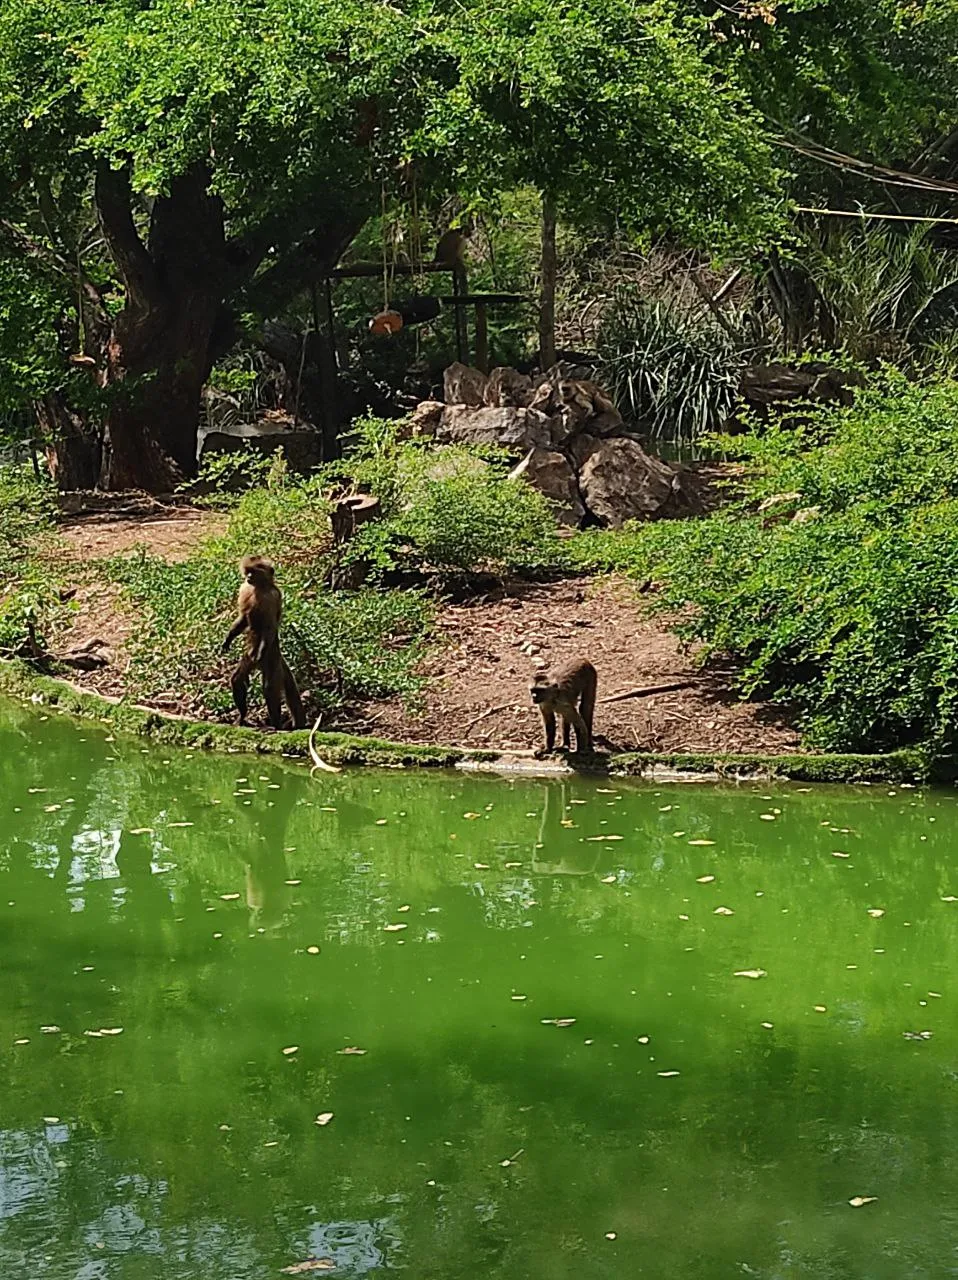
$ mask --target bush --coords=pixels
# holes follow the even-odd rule
[[[652,575],[663,582],[662,606],[683,611],[682,633],[705,642],[706,651],[732,654],[743,662],[742,690],[797,705],[810,745],[832,750],[877,750],[919,743],[941,753],[955,749],[958,673],[958,383],[919,388],[891,376],[849,410],[819,410],[803,434],[776,433],[743,442],[752,462],[746,503],[707,519],[628,531],[601,552],[592,546],[592,564],[613,562],[636,576]],[[755,512],[756,500],[775,494],[795,495],[765,516]],[[799,508],[806,509],[800,522],[789,518]]]
[[[365,558],[381,569],[409,569],[445,578],[482,573],[534,573],[563,566],[567,557],[549,501],[525,482],[509,480],[504,456],[494,451],[452,445],[438,450],[427,442],[397,440],[397,425],[369,418],[360,426],[358,443],[341,468],[380,498],[386,519],[362,528],[349,554]]]
[[[32,631],[41,644],[56,615],[62,608],[59,596],[60,581],[55,565],[46,554],[55,544],[54,520],[55,510],[52,485],[37,481],[28,467],[0,466],[0,654],[17,653]]]

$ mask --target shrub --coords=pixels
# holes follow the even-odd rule
[[[703,520],[626,531],[601,554],[636,576],[652,575],[663,583],[662,606],[682,610],[681,633],[705,642],[706,652],[730,653],[742,661],[741,688],[798,706],[810,745],[833,750],[875,750],[920,743],[942,753],[954,750],[958,695],[958,384],[918,388],[892,376],[848,410],[819,410],[803,435],[752,436],[745,443],[752,467],[746,503]],[[756,513],[756,500],[774,494],[798,494],[774,516]],[[795,507],[816,508],[797,523],[790,518]],[[592,564],[600,562],[600,552],[592,547]]]

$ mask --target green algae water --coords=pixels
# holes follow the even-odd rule
[[[243,1280],[287,1274],[357,1277],[401,1270],[418,1280],[663,1277],[938,1277],[958,1274],[958,813],[953,795],[898,788],[711,787],[540,781],[366,771],[310,777],[303,767],[245,757],[195,757],[0,707],[0,1276],[64,1280]]]

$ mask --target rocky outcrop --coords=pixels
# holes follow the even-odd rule
[[[581,524],[586,513],[575,471],[566,456],[562,453],[540,448],[533,448],[510,474],[510,479],[524,478],[553,502],[559,522],[574,528]]]
[[[699,508],[692,474],[646,453],[638,439],[625,430],[622,418],[611,398],[594,382],[564,376],[559,366],[533,379],[510,368],[496,368],[488,376],[460,364],[449,366],[444,379],[445,404],[439,412],[436,402],[423,402],[410,419],[410,434],[431,434],[438,443],[492,445],[525,455],[512,474],[534,485],[553,502],[559,522],[576,527],[589,521],[615,528],[632,519],[649,519],[680,514]]]

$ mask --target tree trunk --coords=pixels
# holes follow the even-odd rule
[[[540,368],[544,372],[556,363],[555,323],[555,305],[557,270],[556,233],[557,214],[555,200],[547,193],[543,196],[540,283],[539,338]]]
[[[58,393],[51,393],[33,402],[49,472],[61,490],[92,489],[97,485],[101,465],[102,443],[99,433],[77,413],[71,410]]]

